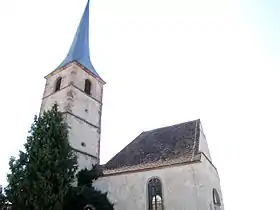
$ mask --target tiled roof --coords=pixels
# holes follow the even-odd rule
[[[104,165],[106,169],[113,169],[122,167],[126,167],[150,163],[162,160],[168,160],[181,157],[191,157],[198,153],[198,148],[199,144],[200,124],[200,120],[196,120],[187,122],[166,127],[156,129],[148,131],[142,133],[135,139],[123,149]]]

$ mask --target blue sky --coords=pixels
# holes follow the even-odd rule
[[[273,209],[277,206],[280,173],[278,164],[280,102],[278,97],[280,88],[279,78],[280,34],[280,1],[227,0],[200,1],[182,0],[92,0],[91,5],[91,56],[94,67],[107,83],[104,90],[104,103],[102,121],[101,161],[105,162],[143,131],[163,126],[200,118],[207,138],[213,160],[219,171],[226,210]],[[45,82],[43,77],[57,67],[64,58],[69,48],[86,1],[70,0],[50,1],[24,0],[0,0],[0,20],[1,32],[0,39],[1,73],[0,94],[2,98],[0,106],[1,139],[0,144],[0,183],[5,183],[9,157],[17,154],[25,141],[33,117],[39,110]]]
[[[280,30],[279,24],[280,16],[280,2],[276,0],[269,0],[255,1],[251,0],[249,1],[245,1],[241,4],[243,4],[243,13],[244,17],[248,19],[250,22],[263,37],[266,46],[270,48],[269,50],[276,51],[274,52],[280,54],[279,50],[280,40],[279,42]]]

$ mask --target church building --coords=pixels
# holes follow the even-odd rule
[[[113,203],[116,210],[224,210],[223,201],[218,172],[212,161],[207,142],[202,127],[201,121],[198,119],[170,126],[143,132],[104,165],[104,176],[95,182],[94,186],[104,192],[108,192],[108,198]],[[99,163],[100,149],[101,122],[103,89],[105,82],[97,72],[91,62],[89,48],[89,8],[91,3],[88,1],[68,54],[59,66],[45,77],[46,83],[40,113],[51,108],[55,103],[59,104],[59,109],[64,115],[69,127],[69,143],[77,155],[79,168],[89,168],[94,164]]]

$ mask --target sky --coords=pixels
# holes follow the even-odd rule
[[[280,184],[279,150],[280,86],[280,38],[280,1],[276,0],[143,0],[92,0],[90,6],[90,37],[91,59],[96,70],[107,83],[104,88],[101,146],[101,164],[105,162],[143,131],[196,119],[201,119],[214,164],[219,170],[225,210],[246,210],[277,209]],[[45,83],[44,76],[54,70],[66,56],[87,0],[50,0],[46,1],[30,0],[0,0],[0,47],[1,71],[0,94],[1,98],[0,111],[1,138],[0,143],[0,184],[6,184],[6,175],[10,156],[16,156],[25,143],[27,134],[34,117],[39,111]]]

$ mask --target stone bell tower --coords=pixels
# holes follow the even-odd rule
[[[99,162],[100,150],[101,117],[102,105],[103,86],[105,83],[95,70],[90,60],[89,45],[89,1],[88,1],[70,49],[64,61],[53,71],[45,77],[46,82],[40,113],[52,107],[56,102],[59,106],[59,109],[64,115],[67,122],[70,127],[69,134],[69,141],[72,148],[77,154],[79,168],[91,167],[91,165]]]

